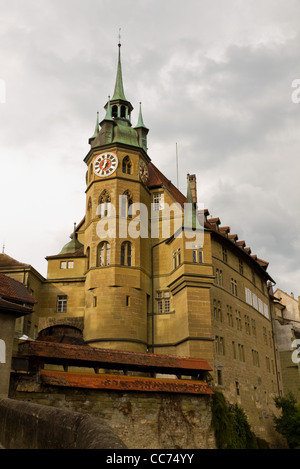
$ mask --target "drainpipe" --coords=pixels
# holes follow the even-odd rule
[[[276,333],[274,330],[273,314],[274,310],[273,306],[273,302],[271,298],[271,296],[269,293],[269,304],[270,308],[271,324],[273,341],[273,345],[275,362],[276,375],[277,381],[278,393],[279,397],[281,395],[280,384],[279,386],[278,368],[277,353],[275,343],[275,338],[277,344],[277,338]],[[271,282],[270,281],[270,285],[272,296],[273,298],[273,287],[276,283],[275,282],[273,286]],[[268,289],[268,294],[269,292],[269,287]]]
[[[153,274],[154,276],[153,261],[153,252],[154,248],[168,241],[170,238],[166,239],[165,239],[156,244],[151,247],[151,270],[152,290],[152,311],[151,315],[152,331],[152,336],[151,340],[152,344],[152,353],[154,353],[154,281]]]

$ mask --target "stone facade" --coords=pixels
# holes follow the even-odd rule
[[[276,322],[276,332],[281,363],[283,390],[285,395],[289,392],[293,393],[299,404],[300,402],[300,369],[299,365],[300,359],[296,353],[296,349],[299,348],[300,340],[300,317],[299,296],[298,300],[294,297],[293,293],[289,294],[279,289],[277,289],[274,294],[275,300]]]
[[[46,280],[32,274],[27,280],[28,288],[34,283],[35,296],[38,302],[34,312],[39,318],[39,330],[54,324],[81,324],[84,341],[94,347],[114,349],[201,358],[207,360],[213,370],[212,377],[215,386],[221,388],[230,403],[238,403],[243,406],[256,433],[266,439],[273,439],[271,416],[274,410],[273,397],[282,391],[279,356],[274,331],[274,307],[268,284],[272,279],[267,271],[268,263],[251,254],[251,249],[216,218],[210,218],[208,210],[196,210],[196,179],[194,175],[187,176],[187,196],[183,195],[151,161],[147,151],[147,132],[140,110],[137,127],[133,128],[131,122],[132,105],[125,99],[119,55],[117,78],[113,97],[105,106],[106,115],[99,125],[97,120],[95,133],[89,141],[90,148],[84,160],[86,164],[86,211],[81,222],[76,225],[70,240],[58,254],[48,256],[48,274]],[[168,207],[175,206],[182,211],[186,203],[192,206],[192,224],[181,237],[176,234],[183,223],[176,211],[168,212]],[[201,239],[192,246],[187,246],[196,221],[200,225]],[[147,223],[142,223],[134,209],[136,202],[147,209]],[[115,222],[127,232],[111,237],[106,228]],[[154,213],[158,222],[158,231],[153,234],[151,220]],[[106,227],[105,237],[99,236],[99,229]],[[161,407],[157,403],[155,415],[162,414]],[[0,257],[0,268],[4,272],[6,268]],[[165,235],[166,221],[170,231]],[[16,275],[16,271],[10,270],[10,275]],[[97,162],[103,158],[100,167]]]
[[[54,386],[44,386],[21,378],[21,381],[13,382],[10,394],[10,398],[34,402],[38,404],[57,407],[61,409],[84,413],[104,419],[117,436],[122,440],[129,449],[215,449],[214,433],[211,427],[211,396],[195,396],[182,394],[135,392],[113,391],[61,388]]]

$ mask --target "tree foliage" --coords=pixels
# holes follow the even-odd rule
[[[219,391],[215,391],[212,408],[212,425],[214,429],[217,448],[220,449],[266,449],[270,447],[266,441],[256,437],[256,435],[252,432],[245,413],[243,409],[236,404],[231,406],[227,404],[224,395]]]
[[[286,439],[290,449],[300,449],[300,407],[295,403],[297,402],[293,394],[289,393],[284,397],[276,396],[274,399],[276,407],[281,410],[281,414],[279,417],[273,416],[276,431],[284,436]]]

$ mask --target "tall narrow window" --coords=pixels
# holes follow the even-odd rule
[[[227,249],[224,247],[222,247],[222,257],[224,262],[227,263]]]
[[[88,271],[90,267],[90,247],[88,247],[86,251],[86,257],[87,259],[86,263],[87,269]]]
[[[130,266],[132,265],[132,247],[130,242],[123,242],[121,246],[121,257],[120,261],[121,265],[125,265]]]
[[[6,362],[6,342],[5,344],[4,340],[0,339],[0,363],[5,364]]]
[[[197,249],[196,246],[193,250],[192,254],[193,262],[196,263],[202,263],[203,261],[203,253],[202,249]]]
[[[117,117],[118,115],[118,109],[117,105],[113,105],[115,106],[112,106],[112,117]]]
[[[109,195],[106,191],[103,191],[99,198],[98,212],[97,212],[99,217],[102,218],[106,216],[108,216],[107,217],[111,215],[111,199]]]
[[[181,263],[181,250],[179,247],[177,250],[173,252],[173,267],[174,269],[180,265]]]
[[[177,250],[177,264],[180,265],[181,263],[181,251],[179,247]]]
[[[120,115],[121,113],[121,118],[126,118],[126,108],[123,104],[121,107],[121,111]]]
[[[173,252],[173,268],[175,269],[177,266],[177,259],[176,252],[177,251]]]
[[[110,265],[110,245],[109,243],[104,241],[105,242],[101,242],[98,247],[98,264],[96,264],[100,267],[102,266],[106,266]]]
[[[126,218],[126,217],[131,218],[132,218],[132,210],[133,198],[129,191],[125,191],[123,195],[122,193],[121,200],[121,217]]]
[[[122,164],[122,172],[126,174],[131,174],[132,165],[129,157],[127,156],[123,159]]]
[[[233,295],[236,296],[237,296],[237,282],[236,280],[232,278],[231,281],[231,290]]]

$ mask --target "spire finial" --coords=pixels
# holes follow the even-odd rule
[[[5,254],[5,240],[3,243],[2,254]]]
[[[118,99],[120,99],[126,101],[126,98],[124,92],[122,76],[121,58],[121,54],[120,50],[121,46],[120,39],[120,32],[119,34],[119,43],[118,45],[119,49],[118,56],[117,75],[115,85],[114,93],[112,99],[112,101]]]
[[[119,49],[121,46],[121,28],[119,28],[119,32],[118,37],[119,40],[118,45]]]

